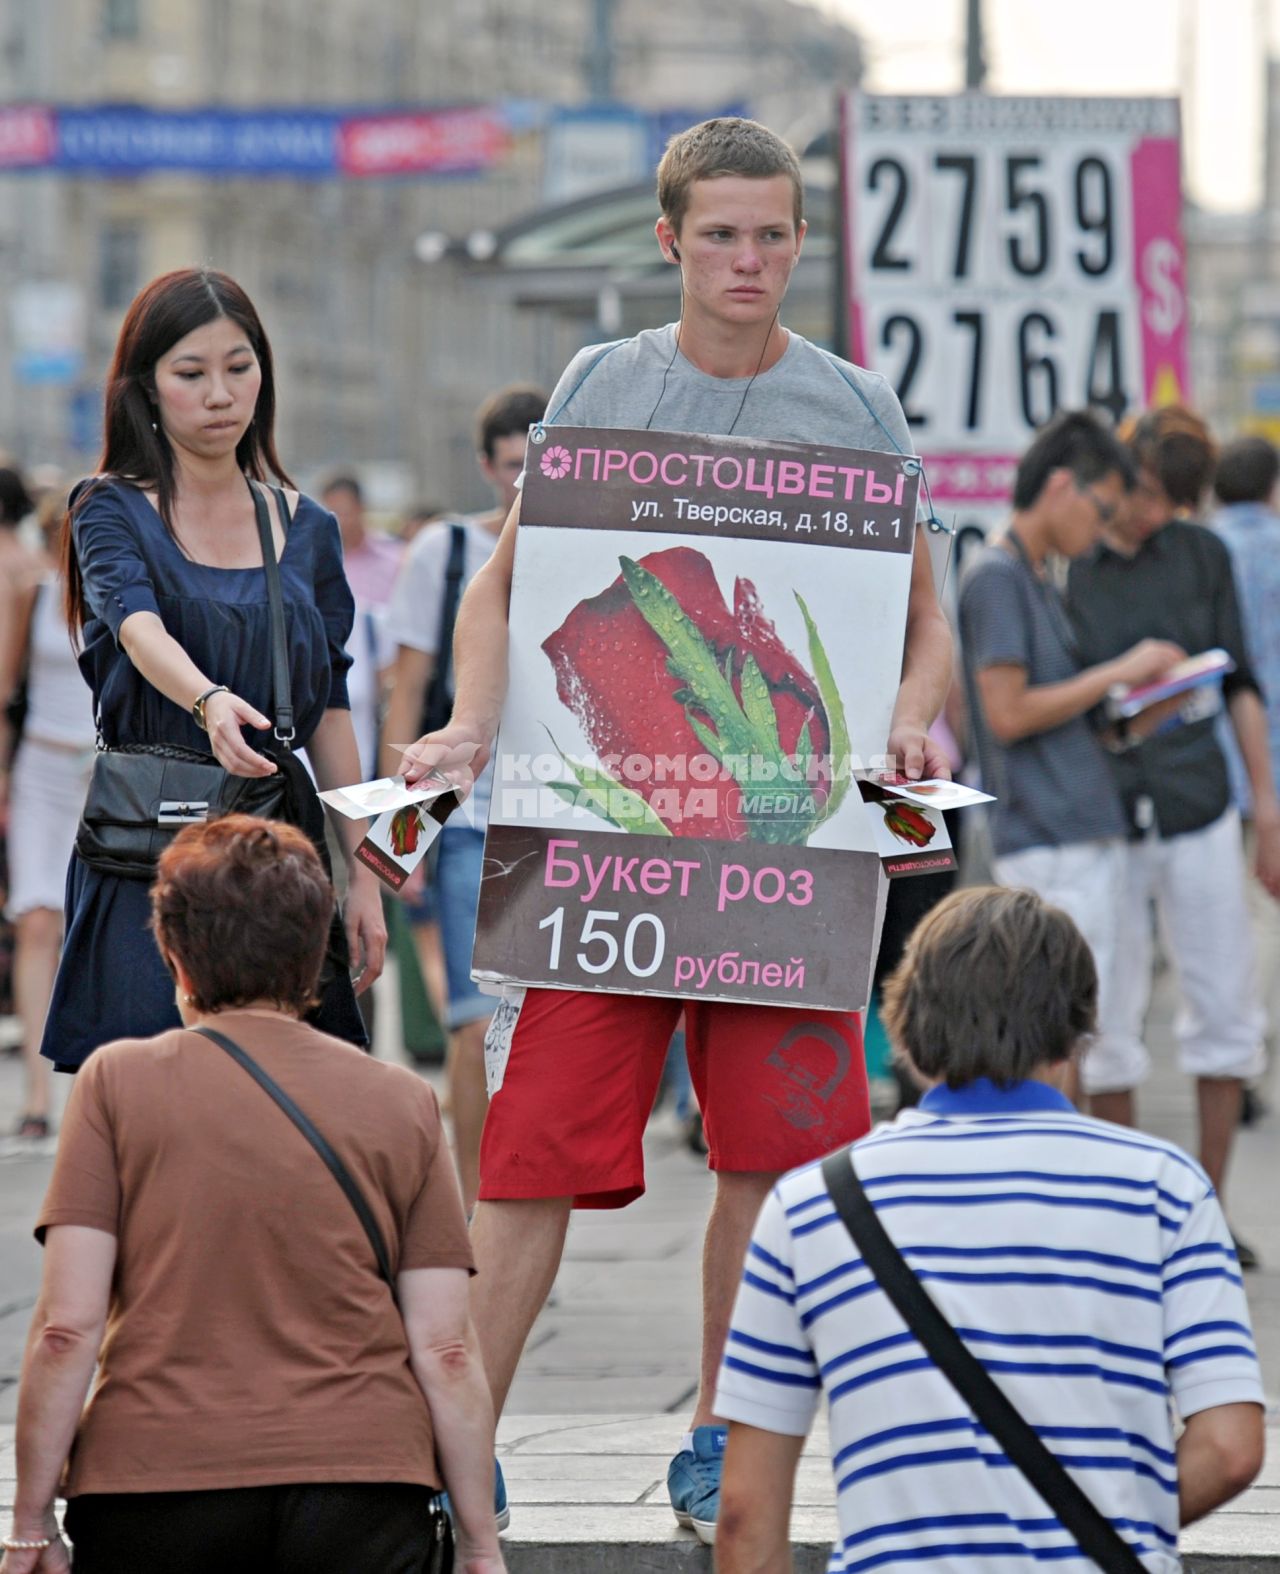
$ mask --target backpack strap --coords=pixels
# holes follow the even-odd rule
[[[456,521],[450,524],[451,537],[442,598],[434,667],[424,703],[423,731],[432,731],[445,724],[448,712],[454,632],[465,570],[466,544],[466,526]]]

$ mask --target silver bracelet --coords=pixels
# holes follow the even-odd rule
[[[26,1540],[13,1537],[6,1537],[0,1540],[0,1548],[7,1551],[20,1551],[33,1550],[42,1551],[54,1544],[58,1537],[52,1537],[39,1540]]]

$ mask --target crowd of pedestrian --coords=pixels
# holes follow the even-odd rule
[[[494,1003],[469,977],[495,741],[510,662],[508,616],[526,432],[533,423],[667,430],[911,452],[912,434],[889,384],[782,327],[781,304],[804,243],[803,183],[793,151],[763,126],[733,117],[673,137],[658,171],[657,248],[683,284],[680,321],[576,355],[549,397],[523,382],[493,393],[475,416],[475,452],[494,507],[475,516],[422,505],[399,536],[376,529],[357,470],[333,471],[314,500],[295,488],[276,450],[270,339],[241,286],[208,268],[157,278],[128,309],[108,378],[99,472],[37,508],[17,472],[0,470],[0,793],[9,832],[8,906],[27,1075],[24,1135],[50,1132],[47,1063],[76,1075],[37,1232],[46,1256],[18,1402],[18,1494],[2,1574],[61,1574],[69,1565],[54,1502],[61,1492],[78,1570],[431,1570],[438,1542],[455,1534],[464,1574],[498,1574],[508,1507],[493,1436],[532,1326],[552,1288],[574,1207],[621,1208],[644,1191],[643,1136],[675,1031],[681,1026],[715,1188],[704,1247],[701,1370],[667,1475],[675,1520],[715,1547],[724,1574],[784,1570],[794,1466],[821,1394],[829,1401],[840,1532],[829,1568],[1030,1568],[1077,1557],[1089,1515],[1150,1571],[1176,1568],[1177,1530],[1248,1484],[1261,1464],[1261,1390],[1239,1269],[1257,1260],[1222,1214],[1232,1142],[1274,1028],[1280,863],[1280,459],[1261,438],[1218,446],[1195,412],[1171,405],[1112,427],[1087,411],[1057,415],[1018,464],[1007,522],[965,564],[955,608],[961,687],[922,529],[912,555],[903,664],[884,749],[908,777],[948,775],[967,736],[966,771],[988,791],[992,886],[930,896],[899,912],[882,1016],[920,1103],[872,1130],[860,1014],[544,988]],[[434,1096],[421,1078],[368,1057],[367,993],[384,966],[385,903],[345,821],[327,827],[315,792],[381,772],[464,777],[471,791],[403,898],[429,975],[442,945],[453,1163]],[[1177,976],[1179,1062],[1197,1086],[1199,1163],[1139,1129],[1144,1026],[1158,944]],[[890,1290],[892,1274],[920,1281],[1034,1436],[1010,1442]],[[842,1071],[815,1121],[787,1121],[783,1045],[800,1032],[839,1046]],[[227,812],[204,819],[175,788],[171,819],[196,818],[163,849],[128,817],[143,774],[184,770]],[[1086,1510],[1021,1477],[1036,1449],[1050,1474],[1070,1465]],[[485,1053],[502,1060],[501,1088],[486,1095]],[[1159,687],[1200,656],[1195,684]]]
[[[998,798],[990,814],[997,881],[1032,889],[1071,914],[1089,941],[1099,973],[1099,1028],[1079,1062],[1079,1090],[1094,1115],[1129,1126],[1136,1122],[1135,1092],[1150,1068],[1144,1033],[1157,931],[1177,976],[1181,1004],[1174,1028],[1182,1066],[1196,1081],[1201,1161],[1222,1198],[1245,1087],[1264,1070],[1266,1035],[1248,901],[1247,857],[1264,912],[1280,897],[1280,811],[1273,765],[1280,736],[1269,725],[1252,651],[1274,652],[1275,634],[1259,596],[1268,574],[1261,566],[1246,624],[1237,587],[1249,584],[1255,529],[1267,527],[1266,495],[1217,531],[1206,515],[1218,456],[1207,426],[1190,410],[1173,405],[1141,416],[1114,434],[1089,414],[1062,414],[1037,436],[1017,469],[1010,522],[966,567],[959,597],[959,635],[981,779]],[[1122,733],[1105,706],[1114,691],[1157,683],[1185,658],[1222,651],[1229,665],[1222,679],[1161,707],[1158,727]],[[1242,791],[1233,797],[1224,743],[1233,744]],[[1243,1267],[1257,1260],[1250,1245],[1235,1241]],[[1248,812],[1248,846],[1242,829],[1240,804]],[[1227,496],[1238,487],[1227,464]]]

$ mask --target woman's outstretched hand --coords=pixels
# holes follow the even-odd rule
[[[272,725],[271,721],[246,701],[230,691],[212,694],[205,704],[205,718],[212,751],[219,763],[232,774],[245,777],[261,777],[276,773],[277,767],[273,762],[250,747],[244,740],[241,729],[244,725],[267,731]]]
[[[343,915],[354,976],[353,983],[357,995],[364,993],[381,974],[385,961],[387,933],[378,881],[375,876],[358,864],[353,871],[343,909]]]

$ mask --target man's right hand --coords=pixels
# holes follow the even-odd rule
[[[481,1555],[463,1558],[462,1563],[464,1574],[506,1574],[506,1565],[501,1552],[490,1555]]]
[[[1132,687],[1157,680],[1176,664],[1186,659],[1186,652],[1173,642],[1149,638],[1142,640],[1114,662],[1116,681]]]
[[[415,785],[428,773],[434,771],[446,777],[458,790],[463,799],[470,794],[475,778],[482,772],[490,757],[493,741],[493,734],[473,724],[452,721],[443,728],[423,736],[404,750],[398,773],[404,776],[408,785]]]

